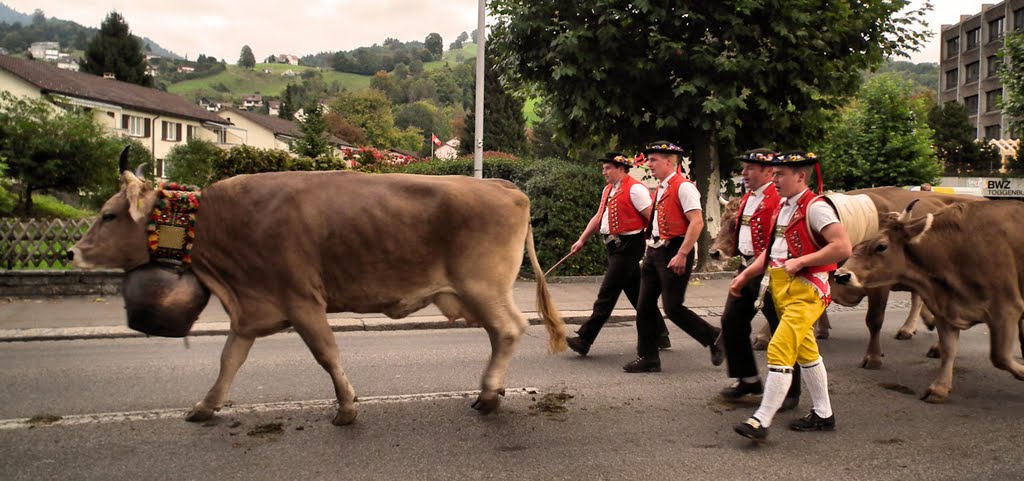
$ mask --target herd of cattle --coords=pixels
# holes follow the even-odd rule
[[[339,405],[333,424],[347,425],[356,419],[355,393],[341,365],[339,351],[325,314],[332,312],[380,313],[400,319],[432,303],[449,319],[463,318],[487,331],[492,350],[474,407],[486,414],[497,408],[512,354],[528,324],[512,298],[513,285],[520,270],[524,245],[537,278],[537,310],[549,334],[549,351],[565,350],[565,326],[551,300],[534,248],[528,198],[510,182],[453,176],[374,175],[351,172],[285,172],[239,176],[215,183],[203,190],[190,269],[204,288],[220,299],[231,321],[216,383],[186,418],[191,421],[207,420],[224,404],[230,384],[256,339],[293,327],[332,379]],[[889,187],[829,195],[843,221],[857,224],[854,254],[833,276],[833,301],[851,306],[868,297],[867,324],[871,337],[862,367],[876,369],[882,364],[879,337],[889,290],[908,290],[915,294],[912,312],[900,335],[910,337],[922,302],[938,334],[942,369],[923,399],[939,403],[949,396],[959,331],[984,322],[990,331],[992,364],[1024,381],[1024,366],[1013,359],[1013,345],[1024,332],[1024,255],[1018,247],[1024,246],[1024,203],[1013,201],[978,202],[973,198]],[[127,148],[121,160],[122,189],[102,206],[100,219],[69,252],[76,267],[152,268],[147,241],[148,219],[157,201],[156,189],[127,169]],[[728,234],[736,202],[724,211],[721,237]],[[162,300],[169,315],[182,300],[171,295]],[[180,319],[188,327],[196,319]]]

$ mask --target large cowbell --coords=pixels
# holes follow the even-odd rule
[[[195,321],[208,303],[210,292],[202,285],[191,271],[151,263],[127,272],[122,283],[122,292],[130,328],[149,335],[165,337],[183,337],[187,335]]]

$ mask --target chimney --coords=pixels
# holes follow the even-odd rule
[[[115,73],[111,72],[104,72],[103,77],[105,79],[109,79],[116,80],[116,76]]]

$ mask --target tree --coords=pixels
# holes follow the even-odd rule
[[[226,152],[210,141],[193,138],[184,143],[174,146],[165,157],[166,173],[168,179],[176,182],[201,186],[209,184],[212,176],[213,166],[223,161]]]
[[[73,192],[83,189],[94,189],[103,183],[103,176],[115,174],[118,149],[106,135],[106,130],[91,118],[89,114],[78,111],[65,112],[43,99],[16,98],[8,92],[0,92],[0,156],[7,159],[8,175],[20,185],[18,194],[22,213],[32,213],[32,193],[51,190]]]
[[[300,156],[312,159],[316,162],[332,162],[335,157],[333,149],[326,133],[326,123],[323,117],[322,106],[317,102],[311,102],[304,107],[305,117],[298,125],[303,135],[293,140],[290,146],[290,151]],[[314,170],[323,170],[315,167]]]
[[[293,120],[296,109],[294,108],[295,102],[294,87],[293,83],[286,86],[281,102],[281,105],[278,114],[279,118],[287,120]]]
[[[355,146],[367,146],[367,141],[364,133],[361,128],[347,121],[340,115],[335,112],[328,112],[324,117],[326,124],[326,129],[328,133]]]
[[[384,149],[394,147],[398,133],[395,127],[391,103],[384,93],[374,89],[367,89],[356,92],[345,92],[339,95],[330,105],[330,110],[337,113],[350,123],[362,129],[368,144],[379,149]]]
[[[1024,84],[1024,32],[1015,29],[1012,33],[1008,33],[1004,38],[1004,46],[998,54],[1000,61],[998,69],[998,74],[1003,85],[1003,92],[1001,106],[1005,113],[1010,117],[1014,129],[1019,131],[1024,125]]]
[[[929,6],[900,14],[910,0],[856,0],[781,2],[770,0],[730,0],[718,2],[628,2],[620,0],[596,0],[585,5],[572,1],[494,0],[490,14],[497,19],[488,41],[497,63],[512,83],[535,89],[546,99],[568,139],[613,139],[621,150],[631,150],[657,138],[677,141],[691,152],[692,175],[703,195],[709,228],[718,224],[720,170],[730,170],[731,164],[720,167],[719,159],[729,159],[737,151],[769,143],[797,149],[820,134],[821,112],[837,108],[857,90],[863,71],[879,65],[886,58],[919,48],[927,34],[918,28]],[[699,244],[708,245],[709,233],[704,232]]]
[[[931,146],[933,131],[927,126],[924,102],[910,100],[914,85],[896,74],[884,74],[871,79],[861,88],[853,105],[841,113],[816,151],[822,158],[822,168],[827,176],[825,186],[831,189],[852,189],[896,185],[916,185],[926,182],[936,182],[943,171]]]
[[[525,128],[525,119],[523,115],[524,102],[512,94],[502,81],[499,68],[492,58],[486,65],[484,84],[484,149],[513,153],[523,153],[526,147]],[[467,110],[465,140],[460,143],[460,149],[466,152],[473,152],[475,144],[475,101]]]
[[[441,35],[437,33],[430,33],[426,38],[424,44],[425,48],[429,51],[433,60],[439,60],[442,58],[443,50],[443,41]]]
[[[131,34],[129,27],[122,16],[114,10],[104,20],[99,31],[89,43],[85,51],[85,57],[81,67],[82,71],[102,77],[105,73],[114,73],[116,79],[149,87],[153,85],[153,80],[146,72],[147,64],[140,39]]]
[[[945,171],[952,175],[966,175],[986,170],[993,160],[989,154],[990,150],[984,149],[975,139],[976,129],[970,124],[968,112],[964,106],[958,102],[949,102],[941,106],[933,106],[928,117],[929,126],[934,132],[934,138],[933,143],[939,160],[945,167]]]
[[[248,45],[244,45],[241,50],[240,56],[238,62],[238,66],[247,69],[254,69],[256,62],[254,54],[250,47]]]

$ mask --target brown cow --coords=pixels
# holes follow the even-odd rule
[[[492,351],[474,407],[485,414],[497,409],[511,355],[528,323],[512,299],[513,285],[521,267],[525,243],[537,281],[538,312],[549,333],[549,351],[565,350],[565,326],[552,303],[534,249],[528,198],[510,182],[454,176],[374,175],[351,172],[286,172],[236,176],[203,189],[191,266],[201,283],[220,299],[232,322],[223,351],[219,376],[206,397],[198,402],[186,418],[190,421],[206,421],[222,406],[232,381],[255,339],[292,327],[303,339],[320,365],[331,375],[339,405],[333,424],[346,425],[356,418],[355,394],[343,370],[336,342],[325,314],[329,312],[381,313],[399,319],[433,303],[450,319],[466,318],[469,323],[482,325],[490,337]],[[147,219],[156,199],[156,191],[122,166],[122,190],[105,203],[100,219],[70,252],[76,266],[132,269],[150,262],[146,234]]]
[[[870,336],[866,353],[860,366],[867,369],[880,369],[882,354],[880,339],[880,331],[883,323],[890,287],[865,289],[847,285],[838,285],[832,281],[832,300],[837,304],[850,307],[858,305],[864,298],[869,298],[865,320]],[[924,213],[934,212],[952,203],[984,201],[982,197],[925,192],[916,192],[896,187],[881,187],[844,192],[846,196],[866,196],[879,218],[889,212],[901,210],[914,200],[918,200],[917,210]],[[727,207],[723,213],[720,232],[711,249],[711,257],[728,256],[735,253],[735,229],[735,212],[738,207],[738,199],[725,203]],[[913,295],[910,313],[896,335],[896,339],[910,339],[916,332],[916,321],[919,316],[928,314],[922,311],[923,304],[919,296]],[[755,344],[762,343],[766,345],[770,335],[766,325],[755,337]],[[816,325],[816,335],[823,338],[827,325]],[[862,231],[865,237],[874,233],[873,229],[869,228]],[[893,290],[907,290],[904,286],[896,285]]]
[[[921,398],[929,402],[944,402],[952,390],[953,365],[957,352],[959,332],[984,322],[990,330],[990,358],[995,367],[1009,371],[1019,380],[1024,380],[1024,366],[1012,358],[1013,341],[1023,335],[1021,323],[1024,312],[1024,255],[1020,248],[1024,243],[1024,227],[1017,222],[1024,217],[1024,203],[1013,201],[957,204],[916,219],[910,219],[916,207],[912,202],[899,218],[888,218],[875,236],[856,247],[851,258],[836,273],[836,282],[869,289],[883,289],[900,283],[922,294],[925,303],[935,316],[942,362],[940,373]],[[1024,353],[1024,338],[1019,339]]]

